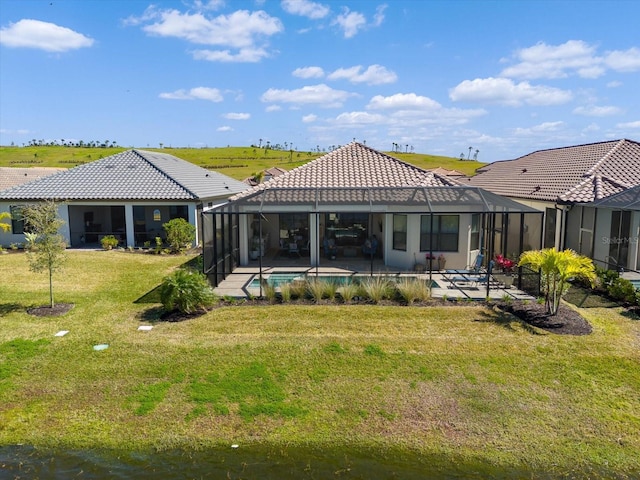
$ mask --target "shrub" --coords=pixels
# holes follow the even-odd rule
[[[352,301],[358,294],[360,288],[358,284],[353,282],[345,283],[338,288],[338,292],[342,298],[344,302],[348,303]]]
[[[163,227],[166,232],[167,241],[173,252],[181,253],[195,240],[195,226],[191,224],[183,218],[175,218],[163,224]]]
[[[423,301],[429,299],[431,295],[431,291],[426,282],[415,278],[404,278],[396,284],[395,287],[398,294],[408,305],[418,300]]]
[[[629,280],[620,277],[616,277],[610,284],[607,289],[608,293],[613,299],[629,303],[635,303],[636,291],[633,285]]]
[[[307,282],[307,290],[312,299],[318,302],[322,299],[325,293],[325,282],[321,280],[316,279],[312,279]]]
[[[280,286],[280,290],[283,303],[286,303],[290,301],[292,296],[292,287],[290,283],[285,283]]]
[[[390,297],[393,291],[387,278],[381,277],[371,277],[362,283],[362,291],[372,302],[379,303],[380,301]]]
[[[167,311],[177,310],[183,313],[189,314],[202,309],[206,309],[215,303],[216,297],[207,280],[204,274],[188,269],[179,269],[172,274],[165,278],[160,288],[160,295],[163,306]]]
[[[103,237],[102,237],[100,241],[103,249],[106,250],[110,250],[116,247],[118,247],[117,246],[119,242],[117,238],[113,235],[107,235]]]

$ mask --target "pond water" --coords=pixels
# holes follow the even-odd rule
[[[258,479],[262,480],[315,479],[421,479],[443,480],[448,479],[526,479],[535,478],[540,480],[562,478],[619,479],[628,478],[609,471],[565,471],[543,472],[522,467],[518,468],[457,461],[450,457],[427,456],[404,452],[395,454],[369,451],[322,451],[310,448],[241,446],[214,450],[123,453],[83,450],[68,450],[58,451],[27,446],[14,446],[0,447],[0,479],[15,479],[66,480],[72,478],[95,480],[100,479],[172,480],[195,479]]]

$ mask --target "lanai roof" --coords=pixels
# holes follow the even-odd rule
[[[600,208],[608,208],[616,210],[631,210],[640,211],[640,185],[636,186],[617,194],[611,196],[600,201],[594,202],[593,206]]]
[[[640,183],[640,143],[626,139],[537,151],[513,160],[495,162],[478,169],[477,174],[467,180],[469,184],[485,188],[495,193],[511,197],[555,202],[580,203],[592,202],[620,192]]]
[[[230,198],[226,208],[243,207],[245,212],[261,212],[266,208],[298,207],[318,212],[329,211],[333,208],[358,205],[359,209],[365,208],[370,211],[383,211],[388,205],[421,207],[423,211],[442,212],[486,212],[493,211],[533,213],[538,211],[480,188],[461,185],[454,180],[420,168],[356,142],[352,142],[321,157]]]
[[[168,154],[132,149],[83,165],[0,192],[0,199],[19,200],[39,200],[46,199],[69,200],[195,200],[219,198],[226,198],[248,188],[246,184],[216,172],[210,171]]]

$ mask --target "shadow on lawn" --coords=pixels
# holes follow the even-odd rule
[[[542,332],[541,332],[523,320],[509,313],[499,310],[494,310],[492,311],[482,311],[478,312],[478,317],[475,321],[483,323],[493,323],[509,331],[515,331],[514,322],[519,323],[523,330],[533,335],[542,335]]]
[[[21,310],[24,310],[26,307],[20,304],[16,303],[4,303],[0,304],[0,316],[4,316],[10,313]]]

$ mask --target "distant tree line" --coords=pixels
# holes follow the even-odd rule
[[[107,140],[101,141],[93,141],[85,142],[82,140],[77,141],[64,139],[47,141],[42,139],[40,140],[32,139],[27,144],[23,144],[23,146],[36,147],[44,147],[42,146],[50,147],[54,146],[71,147],[77,148],[81,147],[86,148],[115,148],[119,147],[116,141]]]

